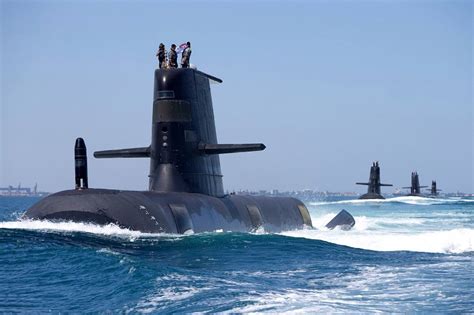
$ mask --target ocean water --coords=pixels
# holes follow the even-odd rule
[[[256,234],[220,232],[184,236],[149,234],[126,230],[112,225],[102,227],[89,224],[18,221],[21,214],[38,199],[32,198],[2,198],[0,202],[0,312],[101,312],[162,313],[205,312],[352,313],[383,312],[474,313],[474,199],[432,199],[412,197],[401,197],[378,201],[340,200],[307,202],[316,230],[310,229],[271,234],[262,231]],[[354,214],[357,223],[352,231],[328,230],[323,226],[342,208]]]

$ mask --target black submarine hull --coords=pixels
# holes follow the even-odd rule
[[[149,233],[169,233],[183,234],[205,232],[212,232],[218,230],[227,231],[250,232],[262,229],[267,232],[275,232],[312,227],[311,217],[305,205],[297,199],[285,197],[274,197],[235,195],[229,195],[222,197],[214,197],[201,194],[169,192],[135,191],[125,191],[105,189],[85,189],[81,190],[69,190],[56,193],[41,200],[29,209],[24,215],[24,219],[33,219],[57,221],[67,221],[91,223],[102,225],[113,223],[123,228]]]
[[[367,193],[362,195],[358,198],[361,199],[367,200],[370,199],[385,199],[382,195],[374,193]]]
[[[421,194],[408,194],[404,196],[409,197],[427,197]]]

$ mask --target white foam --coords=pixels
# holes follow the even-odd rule
[[[159,311],[161,307],[165,307],[169,304],[173,302],[189,299],[198,293],[199,293],[203,290],[190,286],[171,286],[169,287],[161,288],[155,293],[138,302],[137,307],[132,311],[137,311],[141,313],[151,313]]]
[[[317,230],[283,232],[283,235],[322,240],[333,243],[358,248],[380,251],[408,251],[442,253],[458,253],[474,251],[474,229],[470,221],[473,214],[469,212],[456,210],[448,210],[442,211],[434,207],[436,211],[427,213],[426,211],[420,213],[416,211],[400,213],[396,211],[389,212],[383,211],[365,211],[363,216],[353,215],[357,224],[349,231],[341,231],[337,229],[330,231],[325,226],[337,213],[335,209],[327,213],[320,213],[316,207],[311,207],[311,213],[313,225]],[[401,202],[418,205],[434,203],[459,202],[459,199],[436,199],[416,197],[398,197],[374,202]],[[353,200],[351,201],[341,201],[347,203],[366,203],[366,200]]]
[[[281,289],[277,288],[258,294],[243,294],[238,297],[242,305],[233,309],[228,313],[249,313],[276,312],[280,314],[335,313],[358,313],[389,312],[395,309],[404,312],[412,310],[412,306],[406,303],[406,297],[418,296],[417,305],[430,305],[434,298],[438,298],[442,292],[442,286],[437,282],[423,282],[423,286],[417,286],[416,283],[410,286],[403,286],[399,285],[406,279],[412,283],[420,277],[419,266],[413,267],[403,267],[365,266],[360,268],[358,272],[331,278],[332,288],[323,290],[313,288],[301,289]],[[433,264],[428,267],[433,269]],[[436,266],[440,269],[444,266]],[[322,281],[318,279],[314,281]]]
[[[140,300],[134,308],[130,310],[131,312],[150,313],[154,313],[158,312],[163,308],[165,308],[171,304],[192,298],[195,295],[208,290],[212,289],[212,287],[203,287],[198,285],[199,283],[208,281],[207,279],[200,276],[188,275],[172,273],[156,278],[156,289],[150,294]]]
[[[461,253],[474,251],[474,229],[462,228],[452,230],[408,233],[360,230],[343,231],[335,229],[331,231],[327,230],[300,230],[284,232],[280,234],[287,236],[321,240],[341,245],[370,250],[383,251],[409,251],[439,253]]]
[[[362,231],[380,228],[380,227],[385,226],[391,226],[389,225],[397,226],[402,225],[406,227],[411,226],[416,226],[424,224],[427,220],[420,218],[415,218],[393,217],[376,217],[358,216],[354,216],[356,223],[353,230]],[[337,212],[330,212],[317,217],[312,214],[312,222],[314,227],[320,230],[328,230],[325,226],[330,220],[336,216]]]
[[[404,250],[409,251],[443,253],[458,253],[474,251],[474,229],[461,227],[448,230],[433,231],[425,228],[424,219],[416,218],[392,217],[377,217],[355,216],[356,224],[351,231],[328,230],[325,226],[337,213],[328,213],[317,217],[313,217],[313,224],[316,229],[305,229],[285,232],[281,235],[321,240],[341,245],[371,250],[384,251],[399,251]],[[57,222],[33,220],[0,222],[0,229],[19,229],[50,232],[78,232],[125,238],[131,241],[141,238],[167,237],[171,240],[178,240],[187,236],[172,234],[160,234],[144,233],[122,228],[113,224],[101,226],[87,223],[67,222]],[[253,234],[267,234],[262,230],[258,230]],[[216,234],[222,234],[218,230]]]
[[[135,239],[141,237],[151,237],[165,234],[158,234],[144,233],[123,228],[120,227],[114,224],[102,225],[97,225],[88,223],[70,222],[53,222],[45,220],[23,220],[19,221],[14,221],[0,222],[0,229],[15,229],[54,232],[80,232],[108,236],[112,236],[128,238],[133,241]]]
[[[389,202],[396,202],[409,204],[416,205],[431,205],[449,203],[455,203],[461,201],[459,200],[451,199],[429,198],[413,196],[400,196],[402,197],[397,197],[386,199],[388,203]]]

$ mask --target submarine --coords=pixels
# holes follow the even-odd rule
[[[419,181],[419,177],[417,172],[415,171],[411,173],[411,186],[409,187],[402,187],[405,189],[410,189],[410,193],[405,196],[422,196],[421,192],[421,188],[425,188],[429,186],[420,186]]]
[[[381,195],[381,191],[380,187],[383,186],[394,186],[391,184],[384,184],[380,183],[380,169],[378,161],[374,162],[373,162],[372,166],[371,166],[369,178],[369,182],[365,183],[358,182],[355,184],[360,185],[367,185],[368,187],[367,193],[360,196],[359,199],[386,199]]]
[[[437,189],[437,182],[434,180],[432,180],[431,188],[426,190],[430,191],[430,192],[429,196],[432,197],[436,197],[438,196],[440,191],[442,191],[441,189]]]
[[[40,200],[25,212],[22,219],[83,222],[102,225],[115,224],[123,228],[152,233],[190,234],[194,233],[220,231],[250,232],[262,229],[267,232],[274,232],[312,227],[311,217],[304,203],[295,198],[225,194],[223,184],[219,155],[264,150],[266,146],[262,143],[240,144],[218,144],[212,102],[210,83],[222,83],[221,79],[193,68],[155,69],[154,82],[151,145],[142,147],[99,151],[94,152],[94,158],[150,158],[149,185],[148,191],[136,191],[88,188],[87,151],[85,141],[81,138],[76,139],[74,150],[75,162],[75,189],[57,192]],[[347,229],[353,226],[355,221],[351,214],[343,210],[330,221],[329,230],[338,227]]]

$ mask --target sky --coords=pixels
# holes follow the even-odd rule
[[[371,161],[380,160],[382,181],[398,187],[410,185],[410,172],[417,170],[423,185],[437,179],[439,188],[448,191],[474,192],[473,125],[473,1],[71,1],[1,1],[0,88],[0,186],[15,185],[32,186],[37,182],[40,190],[53,192],[74,187],[73,147],[76,136],[85,138],[89,157],[89,187],[143,190],[148,186],[149,159],[93,159],[92,152],[98,150],[144,146],[150,145],[154,69],[158,66],[155,54],[160,42],[168,46],[191,41],[193,49],[191,61],[198,69],[223,79],[223,84],[211,86],[219,143],[263,142],[268,148],[262,152],[221,155],[225,189],[230,191],[243,189],[318,190],[362,192],[367,188],[354,183],[368,180]]]

